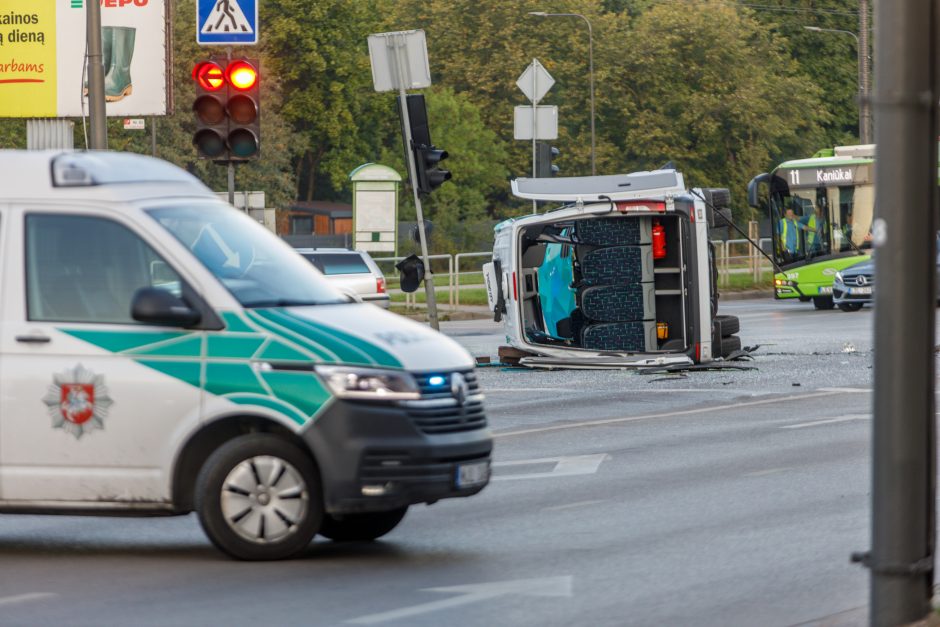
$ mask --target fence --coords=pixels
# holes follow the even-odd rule
[[[447,293],[446,304],[452,310],[460,309],[461,290],[483,287],[482,277],[476,282],[467,282],[469,278],[481,274],[483,264],[492,259],[492,251],[460,253],[455,255],[443,254],[429,256],[434,276],[436,293],[446,288]],[[720,287],[729,287],[733,275],[745,275],[756,284],[762,281],[766,272],[773,272],[772,264],[745,239],[727,240],[713,240]],[[374,257],[374,261],[381,267],[388,280],[389,292],[393,294],[400,293],[398,277],[394,265],[406,257]],[[417,305],[416,293],[425,293],[421,291],[405,294],[405,307],[414,310]],[[758,246],[770,254],[771,239],[765,237],[757,240]]]

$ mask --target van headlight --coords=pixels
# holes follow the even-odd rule
[[[840,283],[844,283],[843,276],[840,271],[837,271],[834,276],[835,281]]]
[[[316,365],[315,370],[334,394],[341,398],[369,400],[416,400],[420,398],[420,390],[412,375],[403,371],[328,365]]]

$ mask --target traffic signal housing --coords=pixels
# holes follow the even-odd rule
[[[193,109],[196,119],[196,130],[193,136],[193,142],[199,157],[224,162],[247,161],[258,157],[260,153],[260,78],[257,61],[249,59],[234,59],[225,61],[212,60],[199,62],[193,68],[193,78],[196,84],[196,97],[193,104]]]
[[[436,148],[431,141],[425,100],[422,94],[407,95],[408,114],[411,127],[412,150],[415,163],[415,176],[417,180],[412,183],[420,193],[429,194],[444,183],[452,178],[451,172],[440,167],[440,163],[449,156],[446,150]]]
[[[536,177],[541,178],[554,177],[559,171],[559,167],[553,164],[553,159],[557,157],[560,153],[559,149],[544,142],[537,142],[536,153]]]
[[[226,109],[228,93],[223,66],[214,61],[201,61],[194,66],[192,76],[196,84],[196,96],[192,107],[196,118],[196,130],[193,136],[193,142],[199,157],[210,159],[224,158],[227,151],[226,140],[228,133],[228,121]]]

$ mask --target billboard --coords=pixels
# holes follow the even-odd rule
[[[88,112],[87,91],[88,73],[84,71],[87,0],[0,0],[0,117],[79,117]],[[167,25],[165,0],[100,0],[107,116],[122,117],[167,114]]]

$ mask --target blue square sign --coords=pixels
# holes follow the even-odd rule
[[[256,44],[258,40],[258,0],[197,0],[197,43],[203,45],[249,45]]]

